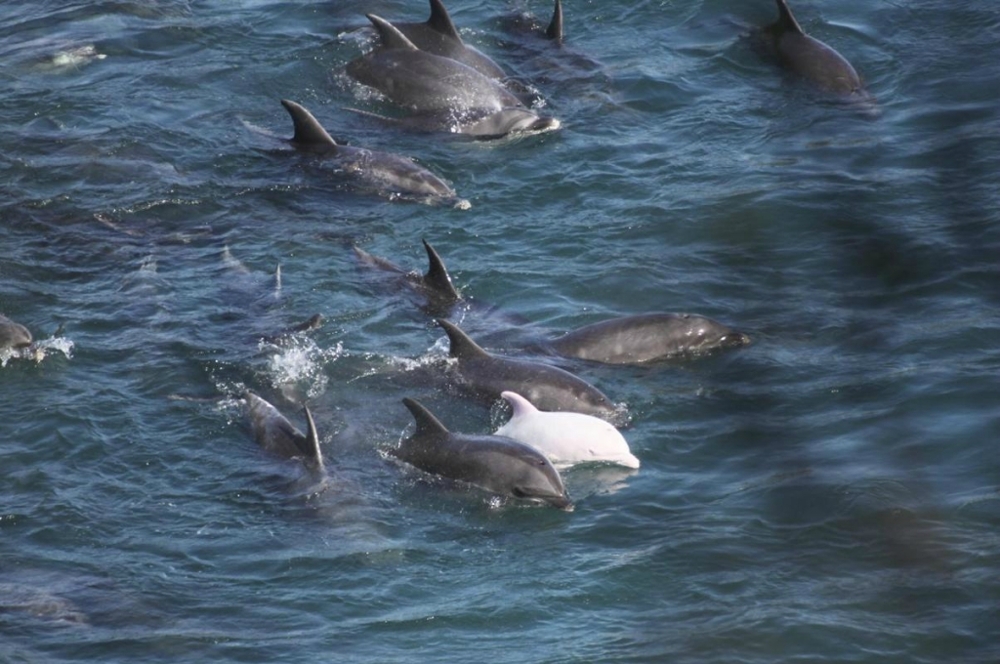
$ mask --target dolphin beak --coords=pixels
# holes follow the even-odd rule
[[[567,512],[573,512],[575,507],[568,495],[564,493],[560,496],[546,500],[548,503],[557,508]]]
[[[723,347],[737,347],[746,346],[751,344],[751,340],[749,336],[743,333],[734,331],[723,336],[720,341]]]

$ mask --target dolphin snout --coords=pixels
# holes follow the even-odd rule
[[[739,347],[749,345],[751,344],[751,338],[744,333],[733,331],[721,337],[720,344],[724,347]]]

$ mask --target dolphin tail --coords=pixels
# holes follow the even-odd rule
[[[488,357],[489,355],[486,351],[477,344],[456,325],[445,319],[440,318],[435,320],[445,331],[449,338],[450,344],[450,355],[458,359],[480,357]]]
[[[779,19],[776,26],[783,32],[794,32],[804,34],[804,32],[794,17],[786,1],[787,0],[776,0],[779,12]]]
[[[379,34],[383,47],[388,50],[394,49],[419,50],[406,36],[390,23],[384,19],[374,14],[366,14],[367,18],[372,22]]]
[[[561,0],[555,0],[555,6],[552,19],[544,35],[549,39],[560,43],[563,39],[563,13]]]
[[[416,431],[415,435],[438,434],[445,434],[449,433],[448,429],[424,406],[416,400],[409,398],[404,398],[403,402],[410,411],[414,418],[416,423]]]
[[[331,149],[336,148],[337,144],[334,140],[310,112],[299,104],[289,100],[280,100],[282,104],[290,114],[294,125],[294,135],[290,142],[306,147]]]
[[[431,14],[426,24],[436,32],[449,37],[461,43],[463,43],[457,29],[442,1],[443,0],[430,0]]]
[[[461,298],[455,289],[443,261],[431,245],[426,240],[422,240],[428,256],[429,266],[427,273],[423,277],[424,282],[433,289],[433,290],[456,300]]]

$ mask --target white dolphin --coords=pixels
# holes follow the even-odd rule
[[[506,436],[533,446],[546,455],[555,466],[563,468],[580,463],[595,462],[612,463],[631,468],[639,468],[640,462],[630,451],[628,444],[619,431],[609,423],[596,417],[580,413],[568,412],[541,412],[529,401],[515,392],[505,391],[500,394],[512,407],[513,414],[510,420],[496,431],[497,435]]]

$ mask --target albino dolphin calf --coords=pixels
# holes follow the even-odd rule
[[[699,355],[720,349],[740,347],[751,343],[748,336],[712,319],[689,313],[650,313],[615,318],[578,328],[552,341],[550,346],[558,355],[611,364],[640,364],[682,356]]]
[[[321,473],[325,470],[314,420],[308,407],[304,407],[308,434],[304,434],[298,429],[270,403],[248,390],[243,396],[249,408],[249,416],[254,437],[257,443],[267,452],[286,459],[299,459],[308,470]]]
[[[450,432],[423,404],[405,397],[403,401],[416,420],[416,431],[390,453],[405,462],[427,472],[470,484],[490,492],[522,499],[544,502],[561,509],[572,510],[572,504],[559,473],[544,455],[533,447],[504,436],[456,434]]]
[[[31,346],[33,339],[29,330],[24,326],[0,314],[0,351],[9,350],[20,350],[25,349]]]
[[[409,158],[395,154],[338,144],[307,109],[292,101],[282,100],[282,104],[290,114],[294,125],[294,134],[290,141],[296,147],[318,153],[323,157],[336,160],[340,170],[383,195],[389,197],[402,196],[431,203],[447,203],[459,209],[471,208],[469,202],[458,198],[456,192],[441,179]]]
[[[602,392],[582,379],[564,370],[542,363],[507,358],[489,354],[453,323],[443,319],[437,319],[437,323],[444,329],[449,338],[451,356],[457,360],[453,372],[459,386],[478,396],[491,401],[499,398],[504,391],[513,391],[525,395],[541,409],[548,411],[566,411],[590,414],[609,420],[619,419],[622,415]]]
[[[619,431],[606,421],[585,414],[564,412],[543,412],[534,407],[529,401],[517,393],[505,391],[500,395],[512,406],[513,414],[510,420],[496,431],[495,435],[506,436],[533,446],[546,455],[557,468],[567,467],[575,464],[593,462],[612,463],[635,469],[640,467],[640,461],[632,454],[626,441]]]
[[[854,67],[838,52],[823,42],[806,34],[792,14],[786,0],[776,0],[780,16],[776,22],[762,29],[762,33],[773,48],[781,65],[805,79],[825,92],[848,98],[855,97],[859,100],[870,100]]]

